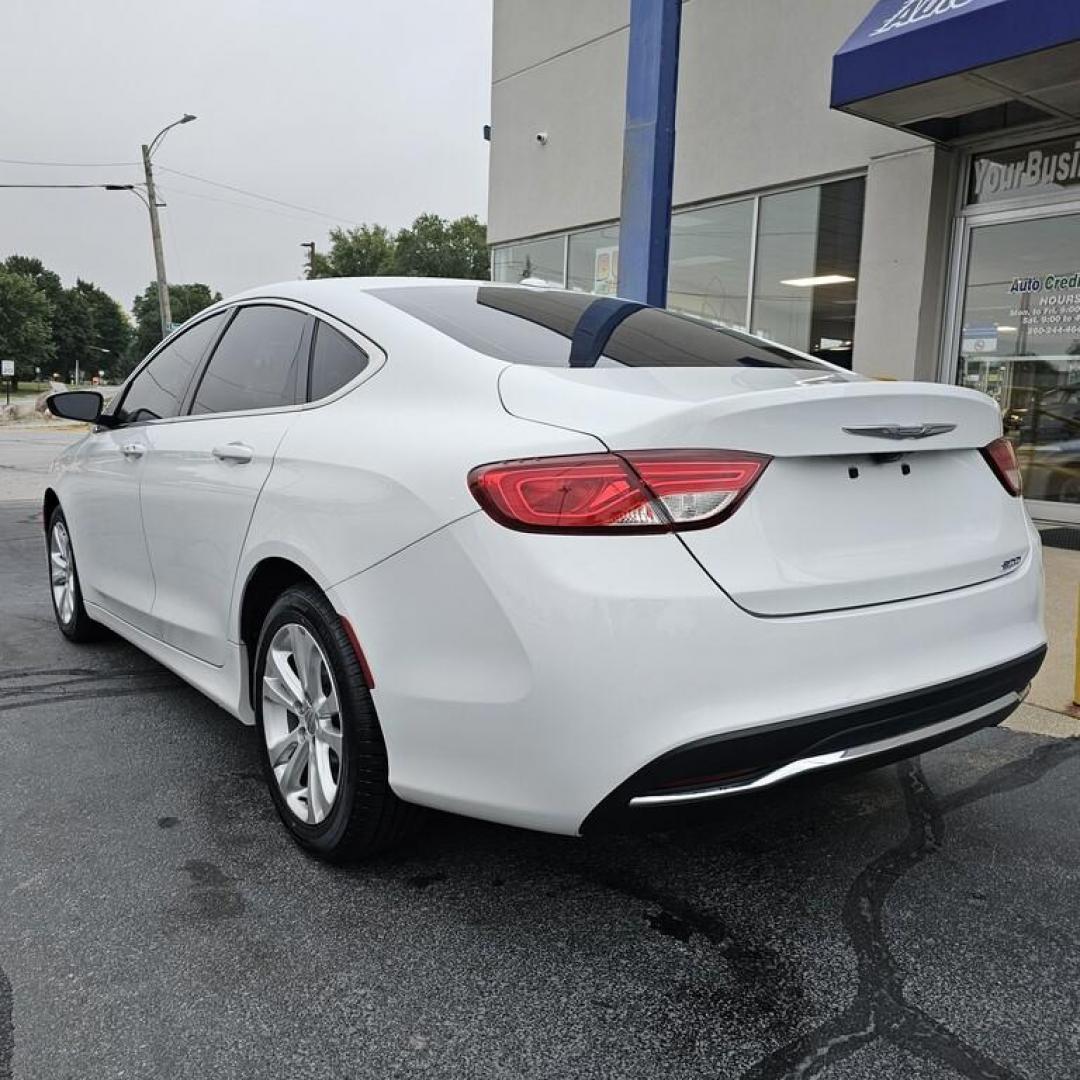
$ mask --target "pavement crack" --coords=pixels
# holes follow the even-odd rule
[[[577,864],[574,869],[583,880],[644,903],[658,910],[644,916],[646,924],[670,937],[686,942],[695,932],[708,940],[728,966],[731,976],[739,986],[741,999],[757,1014],[776,1015],[780,1001],[791,997],[793,988],[801,985],[798,970],[778,952],[765,943],[743,940],[734,935],[722,919],[699,906],[653,885],[623,869],[592,862],[586,865]]]
[[[964,789],[939,800],[928,785],[918,758],[905,761],[896,766],[909,827],[903,840],[871,862],[853,881],[844,904],[843,923],[857,957],[858,989],[854,1000],[842,1013],[806,1035],[775,1050],[745,1072],[741,1080],[808,1080],[881,1038],[916,1056],[946,1065],[968,1080],[1023,1080],[1024,1074],[990,1057],[904,998],[904,979],[889,946],[883,920],[884,903],[901,878],[940,850],[944,841],[944,815],[995,794],[1006,793],[1039,781],[1052,769],[1080,753],[1080,740],[1064,740],[1042,745],[1026,757],[998,767]]]

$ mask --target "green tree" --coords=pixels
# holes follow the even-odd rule
[[[152,282],[141,295],[135,298],[132,309],[136,324],[134,347],[136,361],[144,356],[162,340],[157,287],[156,282]],[[178,325],[186,321],[203,309],[222,299],[221,293],[212,292],[207,285],[200,283],[169,285],[169,294],[173,323]]]
[[[330,233],[330,250],[326,253],[316,253],[307,271],[308,278],[399,275],[481,279],[489,278],[489,257],[486,240],[486,227],[474,216],[448,221],[434,214],[422,214],[408,227],[393,235],[381,225],[364,225],[351,229],[333,229]]]
[[[309,278],[360,276],[384,276],[393,273],[395,248],[393,239],[385,227],[362,225],[352,229],[334,228],[330,233],[330,250],[328,254],[315,253],[308,274]]]
[[[125,375],[130,368],[126,366],[129,348],[134,336],[132,325],[120,305],[110,296],[94,284],[78,278],[75,288],[85,299],[91,308],[95,357],[92,362],[93,369],[105,369],[108,377],[115,380]]]
[[[489,275],[489,258],[486,241],[486,227],[474,216],[461,217],[451,222],[433,214],[421,214],[409,228],[401,229],[396,238],[394,272],[399,275],[475,279],[487,279]]]
[[[84,379],[89,371],[95,370],[99,354],[93,348],[94,333],[92,308],[85,296],[76,289],[67,289],[60,292],[59,296],[52,306],[52,335],[56,350],[55,367],[66,383],[73,381],[77,370]]]
[[[46,375],[50,373],[55,347],[52,337],[51,306],[45,293],[37,287],[29,276],[0,268],[0,360],[15,360],[16,379],[32,378],[37,366]]]
[[[37,288],[41,290],[50,302],[54,304],[58,301],[63,290],[61,279],[56,273],[47,269],[39,258],[20,255],[11,255],[3,264],[4,268],[13,273],[20,274],[31,279]]]

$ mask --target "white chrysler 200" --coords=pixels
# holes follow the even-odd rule
[[[1040,543],[1022,504],[1018,466],[991,399],[950,385],[871,382],[799,353],[692,318],[634,303],[547,288],[415,279],[342,279],[284,284],[253,291],[206,309],[153,351],[109,404],[90,391],[53,395],[52,412],[94,424],[57,462],[44,501],[52,597],[60,630],[74,642],[111,628],[259,731],[269,789],[283,820],[301,844],[329,859],[365,856],[399,839],[426,806],[569,835],[656,819],[665,809],[707,806],[814,771],[887,762],[1000,722],[1018,705],[1045,652]]]

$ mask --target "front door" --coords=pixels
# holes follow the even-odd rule
[[[140,490],[155,432],[165,431],[180,413],[189,385],[205,354],[224,324],[225,313],[210,315],[168,340],[128,383],[111,412],[119,426],[91,432],[78,457],[78,472],[67,499],[66,509],[86,600],[102,607],[127,622],[157,637],[161,633],[152,614],[155,585],[140,509]]]
[[[151,611],[154,594],[154,582],[141,520],[139,490],[144,465],[145,427],[126,429],[98,429],[89,434],[77,457],[77,472],[65,497],[65,511],[77,558],[80,583],[86,602],[99,606],[140,629],[153,633]]]
[[[1024,490],[1034,518],[1080,524],[1080,212],[1052,216],[992,215],[970,225],[958,340],[958,382],[991,395],[1001,407],[1005,434],[1013,441],[1023,468]]]

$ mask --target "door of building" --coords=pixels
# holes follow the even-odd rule
[[[1080,524],[1080,204],[1050,212],[1042,208],[986,213],[965,219],[961,240],[956,312],[949,337],[957,382],[991,395],[1001,407],[1005,434],[1014,442],[1023,470],[1025,495],[1035,519]]]

